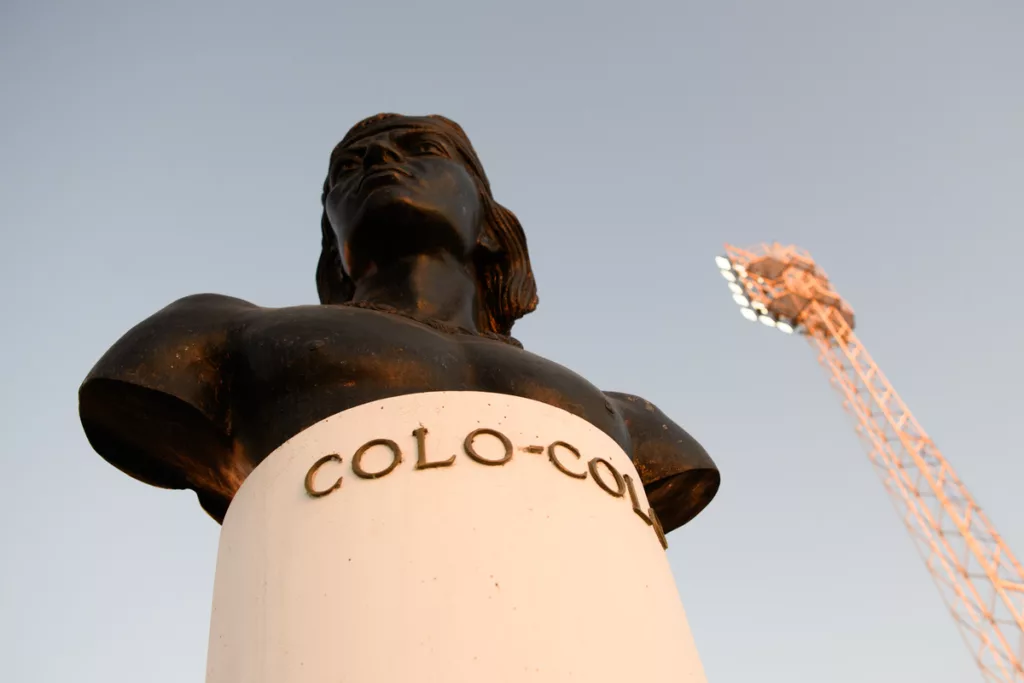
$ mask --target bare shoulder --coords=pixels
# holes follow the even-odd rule
[[[127,380],[136,374],[141,382],[146,379],[138,374],[147,371],[159,373],[161,368],[169,370],[178,364],[175,360],[193,360],[225,336],[232,325],[233,320],[240,314],[260,310],[257,306],[241,299],[213,294],[196,294],[179,299],[161,309],[126,332],[95,365],[86,380],[103,377]],[[160,355],[167,355],[166,362],[160,363]]]
[[[238,298],[209,294],[199,294],[178,299],[127,331],[96,363],[79,389],[79,414],[87,437],[97,453],[130,475],[158,487],[204,490],[224,490],[236,487],[237,483],[221,479],[232,450],[223,368],[230,355],[226,341],[241,317],[262,309]],[[193,481],[195,472],[204,472],[205,481]]]
[[[633,460],[643,482],[648,498],[660,518],[666,533],[690,521],[708,505],[717,493],[720,483],[720,474],[713,460],[697,440],[649,401],[631,394],[619,392],[605,392],[606,396],[622,417],[630,434]]]

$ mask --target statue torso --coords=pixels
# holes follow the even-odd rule
[[[698,442],[649,402],[633,395],[602,391],[569,369],[503,341],[467,334],[452,334],[397,314],[346,306],[304,306],[268,309],[226,296],[206,294],[182,298],[131,329],[99,360],[79,390],[80,414],[89,441],[106,459],[130,475],[159,487],[195,489],[204,508],[219,522],[247,474],[287,440],[329,416],[366,403],[413,393],[441,391],[474,391],[519,396],[560,408],[591,423],[619,444],[636,465],[649,498],[668,531],[685,523],[712,499],[720,483],[716,466]]]

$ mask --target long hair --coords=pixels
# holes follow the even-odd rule
[[[499,246],[496,252],[478,248],[475,258],[482,308],[479,324],[481,330],[509,336],[513,323],[536,308],[538,299],[524,231],[515,215],[494,200],[489,183],[482,166],[466,134],[458,124],[442,116],[409,117],[396,114],[383,113],[365,119],[354,126],[332,152],[332,161],[336,154],[358,140],[397,128],[428,130],[442,135],[452,143],[475,182],[482,202],[484,228]],[[328,219],[325,206],[321,219],[322,249],[316,272],[316,281],[321,304],[338,304],[350,301],[354,293],[354,283],[343,269],[335,233]],[[324,183],[321,202],[324,207],[331,181],[329,173]]]

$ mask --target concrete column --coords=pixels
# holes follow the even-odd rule
[[[471,683],[664,681],[702,683],[706,681],[679,596],[637,472],[623,450],[603,432],[567,412],[530,399],[476,392],[439,392],[404,396],[360,406],[325,419],[284,443],[247,478],[228,510],[220,538],[206,683]]]

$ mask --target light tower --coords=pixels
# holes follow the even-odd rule
[[[986,681],[1005,683],[1024,683],[1024,570],[947,461],[910,412],[853,331],[855,323],[853,311],[832,288],[828,278],[806,251],[790,246],[764,244],[747,251],[726,244],[726,255],[716,257],[716,263],[744,317],[786,333],[806,336],[842,397],[870,458],[937,585]]]

